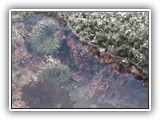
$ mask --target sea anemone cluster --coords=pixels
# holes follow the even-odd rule
[[[56,36],[53,34],[59,29],[60,29],[59,25],[51,18],[49,17],[45,17],[38,22],[37,23],[33,28],[31,33],[32,35],[32,46],[33,50],[35,53],[46,54],[46,55],[51,54],[56,51],[59,47],[61,45],[59,45],[60,43]]]
[[[25,11],[27,12],[21,11],[12,11],[12,15],[11,13],[12,17],[12,19],[22,19],[27,18],[33,15],[35,13],[33,12]]]
[[[71,76],[71,71],[67,65],[65,65],[61,64],[59,60],[53,59],[51,59],[53,60],[49,62],[42,66],[42,67],[40,71],[38,71],[38,76],[41,77],[42,77],[51,81],[54,83],[55,83],[59,84],[64,82],[70,80]]]

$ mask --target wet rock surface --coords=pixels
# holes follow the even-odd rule
[[[93,44],[95,45],[89,44],[85,41],[81,41],[77,34],[73,31],[74,27],[64,24],[63,19],[65,17],[57,17],[57,15],[60,16],[59,13],[53,14],[42,13],[44,12],[37,13],[33,13],[21,18],[17,17],[17,14],[26,14],[21,12],[16,14],[16,16],[13,15],[12,20],[15,21],[11,24],[14,26],[12,30],[12,67],[13,71],[12,78],[12,85],[19,85],[18,91],[13,88],[12,89],[12,107],[15,108],[19,107],[20,108],[39,108],[37,107],[46,108],[148,108],[148,100],[149,91],[147,86],[146,88],[145,82],[141,80],[143,78],[138,79],[133,73],[134,72],[137,76],[136,69],[138,72],[142,69],[137,68],[134,64],[131,66],[124,66],[121,71],[119,65],[120,67],[119,59],[115,59],[115,54],[110,51],[106,52],[101,45]],[[32,45],[33,38],[31,33],[35,26],[41,21],[46,22],[46,27],[49,22],[44,19],[47,15],[52,22],[52,19],[59,26],[57,30],[53,29],[49,29],[50,33],[48,34],[53,34],[59,41],[59,46],[55,52],[49,51],[50,54],[40,54],[42,53],[35,54]],[[71,75],[65,79],[65,75],[63,78],[64,82],[63,83],[57,81],[61,80],[60,71],[53,74],[54,68],[56,66],[66,66]],[[146,20],[145,16],[147,16],[146,13],[137,13],[133,12],[136,16],[139,15],[138,20],[142,19],[142,23]],[[40,71],[46,71],[48,68],[53,69],[47,73],[46,77],[42,77],[39,75]],[[120,13],[116,12],[112,14],[122,20],[121,25],[128,18],[122,19]],[[42,37],[44,42],[47,34],[41,34],[37,33]],[[25,52],[22,54],[14,54],[21,49]],[[56,77],[57,82],[51,82],[50,79],[55,79]],[[47,74],[53,75],[48,80]],[[67,13],[73,17],[75,13]],[[22,65],[22,57],[26,61]],[[14,96],[18,95],[18,101]],[[144,35],[145,34],[140,34],[140,38]],[[108,21],[108,24],[112,24],[112,22]],[[125,59],[123,60],[128,60],[128,55]],[[20,102],[22,105],[16,104]],[[59,18],[62,21],[58,22]],[[113,28],[113,33],[116,32]],[[118,27],[118,20],[116,23]],[[46,68],[43,66],[49,66]],[[135,68],[129,68],[135,66]],[[86,14],[91,14],[89,13],[83,13]],[[102,13],[99,14],[101,17]],[[146,22],[145,26],[148,24]],[[140,26],[136,28],[139,29]],[[104,35],[99,35],[102,37]],[[129,16],[130,14],[125,15]],[[72,22],[74,23],[74,19]],[[68,21],[68,23],[72,21]],[[137,24],[139,25],[139,21]],[[19,38],[18,36],[22,36]]]

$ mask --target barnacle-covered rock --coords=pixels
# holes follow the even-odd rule
[[[51,60],[49,60],[48,63],[44,64],[42,67],[40,71],[38,71],[38,75],[39,77],[43,77],[50,80],[55,83],[58,83],[56,84],[62,83],[68,80],[70,80],[71,76],[71,71],[67,65],[65,65],[61,64],[59,60],[53,59]]]
[[[115,58],[117,59],[120,64],[129,66],[134,66],[142,73],[140,74],[145,74],[145,76],[149,76],[143,72],[143,70],[148,71],[148,58],[149,54],[148,49],[148,39],[149,41],[148,35],[149,37],[148,31],[149,27],[148,18],[148,12],[63,12],[63,14],[69,23],[69,25],[72,29],[73,32],[79,37],[81,41],[85,41],[86,43],[91,45],[95,47],[104,49],[109,53]]]
[[[33,12],[25,11],[27,12],[21,11],[12,11],[12,12],[11,16],[12,14],[12,19],[23,19],[29,17],[33,15]]]
[[[63,12],[58,12],[54,11],[52,12],[48,12],[44,13],[47,14],[45,15],[52,18],[56,20],[57,23],[60,23],[58,24],[62,26],[67,24],[67,22],[64,18]]]
[[[51,54],[58,49],[60,45],[59,45],[60,43],[56,36],[55,35],[56,31],[60,30],[60,26],[56,23],[55,22],[52,18],[46,17],[45,17],[37,23],[33,28],[31,33],[32,35],[32,43],[33,51],[36,53],[47,54]]]

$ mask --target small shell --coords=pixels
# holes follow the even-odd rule
[[[99,48],[99,52],[103,53],[103,51],[104,53],[106,49],[104,48]]]

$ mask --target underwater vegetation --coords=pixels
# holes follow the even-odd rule
[[[51,81],[54,83],[55,83],[59,84],[67,81],[70,80],[71,76],[71,72],[70,68],[66,65],[61,64],[59,60],[53,59],[51,59],[53,60],[47,63],[43,66],[42,67],[40,71],[38,71],[38,74],[39,78],[42,77]]]
[[[46,55],[51,54],[58,49],[60,45],[59,46],[59,41],[55,35],[54,32],[56,32],[57,29],[59,29],[59,27],[52,18],[46,17],[45,17],[37,23],[33,28],[31,33],[32,35],[32,44],[33,50],[35,53],[48,54]]]

